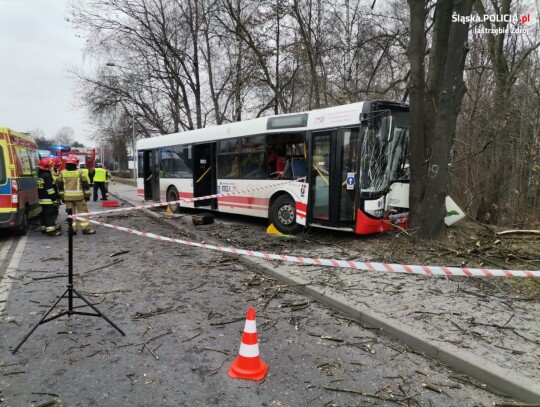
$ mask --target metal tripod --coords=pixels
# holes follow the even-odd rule
[[[69,242],[68,259],[68,283],[66,291],[62,295],[47,312],[33,327],[11,353],[15,354],[18,350],[36,329],[41,325],[66,315],[82,315],[100,317],[104,319],[114,328],[125,337],[124,332],[92,304],[73,287],[73,225],[72,210],[67,208],[68,218],[68,236]],[[73,305],[73,301],[74,295],[86,303],[95,313],[79,311],[75,311]],[[68,309],[50,317],[48,316],[65,296],[68,300]]]

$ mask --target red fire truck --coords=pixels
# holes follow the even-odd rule
[[[94,169],[95,165],[95,160],[96,154],[95,149],[85,151],[81,151],[76,148],[74,148],[67,146],[55,146],[52,155],[57,157],[61,159],[61,163],[60,170],[63,170],[65,168],[65,164],[67,157],[71,155],[75,155],[79,160],[79,164],[85,164],[86,168],[90,170]]]

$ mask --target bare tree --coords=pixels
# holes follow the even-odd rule
[[[45,149],[49,148],[58,142],[54,139],[48,139],[45,137],[45,133],[42,129],[38,128],[37,128],[30,130],[28,133],[35,141],[38,146],[39,149]]]
[[[67,126],[64,126],[56,133],[55,137],[58,142],[59,143],[67,146],[71,146],[75,140],[74,137],[74,131],[71,127]]]

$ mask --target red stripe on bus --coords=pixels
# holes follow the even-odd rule
[[[244,204],[227,204],[221,203],[218,205],[222,208],[226,208],[246,210],[248,210],[267,211],[267,207],[256,206],[252,205]]]
[[[252,205],[259,205],[268,206],[269,200],[268,198],[244,197],[246,196],[227,196],[218,198],[218,203],[221,204],[226,203],[224,204],[231,203],[240,203]]]

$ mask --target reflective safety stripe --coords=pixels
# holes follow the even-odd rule
[[[46,227],[45,231],[48,232],[54,232],[56,229],[56,227],[54,226],[50,227]]]
[[[43,205],[44,204],[53,204],[53,201],[50,199],[39,199],[39,204]]]
[[[256,333],[256,321],[254,320],[246,320],[245,325],[244,332],[249,333]]]
[[[258,344],[251,345],[247,345],[243,343],[241,343],[239,351],[239,355],[241,356],[248,357],[255,357],[259,356],[259,351]]]
[[[47,192],[50,196],[51,195],[55,193],[55,190],[52,188],[48,189],[47,188]]]
[[[83,199],[84,197],[84,192],[80,190],[68,190],[64,191],[64,198],[74,198]]]

